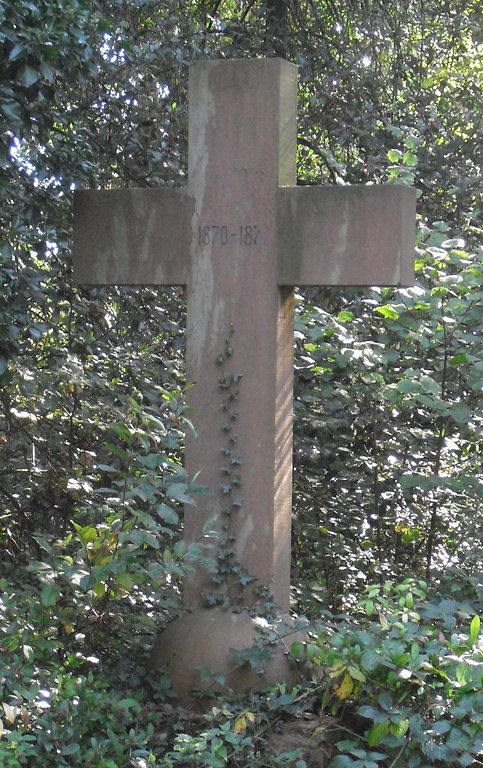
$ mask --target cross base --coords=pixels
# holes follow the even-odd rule
[[[222,608],[213,608],[186,614],[172,622],[160,636],[152,652],[150,666],[153,673],[162,666],[166,667],[178,697],[185,701],[192,698],[192,689],[201,689],[207,693],[227,689],[240,693],[250,690],[259,690],[270,684],[285,682],[292,685],[299,681],[300,673],[290,654],[291,644],[296,640],[305,640],[305,633],[295,628],[293,620],[286,614],[279,616],[276,624],[264,628],[263,621],[245,611],[238,613]],[[247,657],[258,663],[253,669]]]

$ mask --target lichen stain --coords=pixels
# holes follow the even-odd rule
[[[345,256],[347,252],[347,242],[350,224],[349,206],[349,202],[346,198],[343,203],[340,213],[340,222],[338,226],[335,251],[331,261],[331,269],[330,282],[333,284],[339,284],[339,281]]]
[[[242,559],[246,548],[247,542],[250,541],[252,550],[254,546],[254,540],[252,535],[255,529],[254,520],[254,514],[249,515],[245,515],[243,519],[243,524],[237,531],[237,553],[239,558]]]

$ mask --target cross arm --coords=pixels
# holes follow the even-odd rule
[[[88,285],[184,285],[187,281],[191,241],[191,221],[194,209],[193,199],[184,190],[156,188],[132,188],[118,190],[78,191],[74,192],[74,278],[78,283]]]
[[[415,190],[394,184],[373,186],[325,186],[281,187],[278,192],[279,284],[292,286],[337,285],[355,286],[388,285],[412,285],[414,278],[415,205]]]

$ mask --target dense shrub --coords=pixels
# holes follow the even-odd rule
[[[0,247],[0,589],[0,763],[7,768],[57,766],[104,768],[156,765],[305,766],[315,759],[297,742],[277,750],[267,736],[288,721],[299,724],[307,714],[334,713],[342,730],[337,756],[330,745],[318,752],[335,766],[460,766],[481,760],[481,655],[477,616],[481,614],[481,307],[480,97],[481,7],[476,0],[409,2],[293,2],[289,0],[203,2],[0,0],[0,209],[2,240]],[[325,616],[312,642],[293,650],[323,672],[307,687],[254,694],[247,702],[216,699],[199,716],[174,706],[168,680],[144,680],[144,660],[158,628],[179,611],[181,577],[200,553],[181,544],[182,504],[195,502],[198,490],[182,471],[184,432],[191,427],[183,402],[184,305],[180,290],[78,288],[71,278],[72,190],[77,187],[154,185],[186,182],[187,65],[199,57],[281,55],[299,64],[299,183],[413,183],[418,193],[416,285],[406,290],[308,290],[298,295],[296,329],[293,604],[313,620]]]

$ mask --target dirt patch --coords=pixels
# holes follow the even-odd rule
[[[334,745],[344,737],[344,732],[335,718],[323,715],[319,717],[309,713],[305,713],[296,719],[281,723],[278,729],[270,735],[269,742],[273,754],[277,756],[284,752],[300,749],[308,768],[326,768],[334,754]]]

